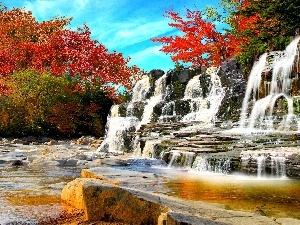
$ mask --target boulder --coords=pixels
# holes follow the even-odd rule
[[[147,195],[138,195],[122,188],[109,183],[103,182],[101,180],[90,178],[77,178],[77,179],[67,184],[62,191],[61,197],[64,202],[76,208],[84,210],[86,219],[88,221],[97,221],[116,222],[139,225],[140,224],[157,224],[159,216],[167,211],[167,207],[164,207],[154,201],[159,202],[159,198],[153,201],[147,198]]]
[[[279,224],[271,218],[253,213],[228,210],[222,205],[218,204],[206,203],[180,199],[156,193],[144,191],[140,189],[134,189],[119,185],[117,186],[108,181],[92,178],[78,178],[69,183],[63,188],[61,196],[63,202],[68,205],[84,211],[86,221],[99,221],[139,225],[141,224],[176,225],[193,225],[206,224],[210,225],[215,224],[221,225],[230,224],[237,225],[242,224],[264,224],[274,225]]]
[[[64,187],[62,191],[61,196],[62,201],[68,205],[81,210],[82,208],[82,210],[85,208],[83,200],[83,185],[89,182],[90,180],[93,181],[93,179],[82,179],[78,178],[70,182]]]

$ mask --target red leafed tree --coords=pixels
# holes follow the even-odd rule
[[[160,50],[171,55],[171,59],[175,62],[181,61],[185,63],[192,63],[192,67],[213,65],[217,66],[221,64],[222,61],[232,57],[238,50],[239,40],[234,37],[234,36],[222,33],[217,31],[215,25],[211,22],[204,20],[200,11],[193,11],[187,10],[186,15],[186,19],[182,18],[177,12],[171,11],[166,11],[166,16],[175,22],[169,24],[170,26],[175,28],[182,32],[183,36],[176,36],[153,38],[152,41],[164,44],[164,46]]]
[[[126,66],[130,58],[124,58],[122,54],[115,52],[111,53],[101,44],[94,40],[91,40],[89,28],[85,25],[84,28],[80,28],[77,32],[70,30],[63,30],[52,35],[48,42],[40,45],[33,49],[33,54],[31,62],[32,63],[31,67],[37,70],[44,70],[48,69],[52,73],[58,76],[67,72],[72,76],[80,75],[83,80],[93,82],[99,78],[104,86],[111,83],[122,85],[129,89],[131,88],[132,82],[132,75],[137,73],[140,71],[135,67]]]
[[[133,80],[138,78],[143,73],[135,66],[132,67],[126,66],[130,59],[125,57],[120,53],[114,52],[110,53],[104,46],[97,41],[91,39],[91,33],[87,25],[75,31],[66,29],[66,25],[70,23],[70,19],[63,17],[40,23],[33,17],[31,13],[21,9],[15,9],[8,11],[4,6],[0,11],[0,72],[0,77],[5,77],[10,75],[14,72],[29,69],[33,69],[37,71],[43,72],[47,71],[57,76],[61,76],[67,73],[72,76],[79,76],[83,82],[93,83],[94,81],[101,82],[104,88],[108,86],[107,90],[111,91],[112,84],[121,85],[130,90]],[[115,91],[110,94],[116,95]]]

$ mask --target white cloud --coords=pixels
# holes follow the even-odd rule
[[[59,15],[60,16],[65,16],[67,11],[71,10],[72,12],[72,6],[70,9],[70,2],[67,0],[62,0],[58,1],[52,0],[38,0],[34,1],[25,1],[24,6],[27,10],[32,11],[33,15],[37,17],[38,19],[43,20],[48,20],[55,16]]]
[[[151,55],[152,56],[158,56],[165,55],[165,53],[162,53],[160,50],[161,46],[151,46],[153,47],[149,47],[141,51],[135,53],[131,55],[131,58],[135,58],[136,61],[140,60],[144,60],[142,59]]]
[[[130,10],[130,1],[124,0],[97,1],[85,0],[76,0],[72,1],[68,0],[39,0],[31,1],[27,0],[24,4],[26,9],[32,11],[34,15],[40,20],[48,20],[58,15],[63,16],[73,17],[73,21],[71,23],[71,28],[75,30],[77,26],[82,26],[86,21],[92,32],[93,38],[99,40],[99,42],[104,43],[107,48],[111,49],[122,48],[139,43],[144,41],[148,41],[152,38],[160,35],[171,30],[172,28],[168,26],[169,20],[159,15],[155,18],[149,16],[145,8],[141,7],[134,11]]]
[[[78,10],[80,10],[84,8],[89,4],[89,0],[75,0],[73,4],[74,8]]]
[[[153,46],[147,48],[143,50],[130,55],[131,59],[129,65],[133,65],[135,64],[137,65],[141,68],[143,68],[149,71],[152,69],[161,69],[165,71],[171,69],[174,64],[171,60],[169,56],[164,53],[160,51],[161,46]]]
[[[118,46],[128,46],[148,40],[168,31],[172,30],[172,28],[168,26],[168,22],[164,19],[159,21],[149,22],[142,23],[144,22],[140,20],[132,21],[124,21],[124,23],[119,23],[114,25],[113,29],[109,30],[106,32],[100,32],[94,36],[100,37],[98,39],[105,43],[108,48],[114,48]]]
[[[82,26],[86,21],[92,33],[92,38],[97,40],[110,50],[122,51],[126,55],[130,55],[132,59],[131,62],[143,68],[149,68],[149,64],[154,64],[157,60],[161,63],[171,65],[170,57],[159,51],[160,47],[155,46],[151,47],[150,39],[174,30],[168,24],[170,20],[162,16],[163,10],[167,10],[170,3],[165,3],[164,1],[154,0],[150,2],[139,0],[93,0],[24,0],[21,4],[18,0],[19,5],[31,11],[38,20],[49,20],[58,15],[65,16],[73,18],[70,28],[76,30],[76,26]],[[139,48],[142,51],[131,54],[134,51],[138,51]],[[180,3],[177,7],[182,7]],[[3,0],[9,2],[12,0]]]

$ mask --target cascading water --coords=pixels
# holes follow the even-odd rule
[[[176,107],[175,101],[169,101],[171,102],[166,102],[162,108],[162,113],[159,117],[159,122],[167,122],[172,121],[172,119],[176,118],[177,114],[176,116],[175,106]]]
[[[257,163],[257,176],[258,178],[262,178],[265,174],[266,166],[265,157],[261,155],[256,157]]]
[[[193,164],[192,169],[193,171],[202,172],[210,172],[226,174],[230,172],[231,168],[231,159],[229,158],[225,158],[219,157],[221,158],[216,158],[209,156],[206,154],[201,154],[197,155]]]
[[[299,53],[298,45],[300,37],[296,37],[287,47],[283,53],[281,54],[276,53],[273,57],[271,61],[268,61],[268,54],[266,53],[262,55],[257,63],[253,67],[249,77],[245,97],[243,102],[240,120],[240,128],[244,131],[246,127],[251,132],[254,130],[270,131],[291,129],[290,123],[296,119],[294,114],[293,101],[291,94],[292,83],[291,72],[296,57]],[[276,124],[274,122],[277,117],[273,115],[275,106],[279,101],[285,101],[287,108],[287,115],[281,119],[280,123]],[[262,75],[267,70],[272,70],[272,78],[268,88],[265,88],[266,96],[260,96],[260,90]],[[253,108],[249,113],[251,107]]]
[[[169,163],[168,166],[169,167],[175,166],[174,165],[174,163],[176,159],[180,156],[180,151],[170,151],[171,158]]]
[[[273,177],[277,177],[278,178],[282,177],[286,177],[286,166],[285,164],[286,158],[282,156],[272,156],[271,159],[272,167],[272,171],[271,173]]]
[[[126,148],[125,144],[125,140],[126,132],[131,129],[137,126],[138,122],[139,122],[137,118],[135,117],[120,117],[118,111],[119,106],[118,105],[114,105],[111,109],[110,116],[107,121],[108,127],[106,137],[99,147],[98,152],[105,151],[113,153],[122,153]]]
[[[215,148],[214,136],[211,143],[202,139],[202,135],[198,135],[198,131],[213,127],[220,105],[226,103],[224,96],[228,91],[224,77],[228,70],[222,68],[211,68],[198,76],[197,73],[181,74],[177,71],[157,76],[153,73],[137,82],[133,89],[131,102],[113,107],[108,122],[107,137],[99,149],[108,149],[108,152],[117,151],[134,151],[135,157],[144,158],[151,158],[156,157],[169,141],[173,144],[172,138],[179,138],[183,135],[190,135],[177,146],[169,147],[165,152],[170,154],[169,158],[170,166],[192,168],[192,170],[222,173],[230,173],[234,171],[242,171],[244,166],[246,174],[256,174],[260,177],[271,174],[281,177],[285,175],[285,160],[278,157],[272,153],[269,158],[257,157],[261,150],[257,150],[256,156],[250,157],[244,161],[238,162],[241,158],[238,151],[228,155],[235,147],[234,145],[229,148],[226,143]],[[274,131],[287,127],[288,121],[295,118],[293,111],[293,101],[290,91],[292,82],[291,69],[297,53],[297,45],[299,37],[286,48],[285,53],[277,52],[270,60],[270,54],[264,54],[254,66],[250,76],[241,112],[240,123],[244,133],[248,130],[259,129]],[[280,123],[274,122],[276,113],[284,106],[287,112],[281,114],[288,114]],[[272,79],[264,78],[266,72],[272,69]],[[221,137],[219,142],[226,142],[227,137]],[[196,147],[204,142],[204,149]],[[212,154],[207,158],[203,158],[206,154]],[[220,151],[226,153],[216,154]],[[299,127],[299,122],[294,125]],[[240,164],[246,165],[240,167]],[[195,142],[199,139],[199,143]]]
[[[132,92],[132,98],[130,102],[125,105],[112,107],[110,115],[108,119],[107,126],[106,138],[98,149],[101,152],[120,152],[128,150],[128,148],[136,149],[139,147],[138,134],[125,140],[129,132],[139,131],[142,126],[151,122],[162,121],[179,121],[183,122],[200,121],[211,126],[219,106],[224,96],[224,92],[219,78],[217,74],[218,68],[213,67],[208,69],[204,77],[196,76],[192,79],[186,80],[187,85],[183,84],[176,75],[170,73],[160,76],[155,82],[152,88],[150,80],[153,81],[154,77],[145,76],[139,81],[135,85]],[[182,88],[186,86],[184,99],[174,99],[170,97],[174,90],[171,90],[178,81]],[[205,84],[201,84],[201,79],[206,76],[209,78],[207,81],[209,88]],[[208,89],[204,95],[201,87]],[[154,117],[154,109],[156,106],[156,113]],[[134,151],[136,155],[141,155],[136,151]],[[143,149],[138,150],[143,152]],[[189,107],[186,105],[190,103]]]
[[[294,153],[289,151],[293,149],[285,149],[285,152],[280,151],[280,149],[274,149],[274,151],[270,150],[266,151],[267,150],[255,151],[248,151],[246,150],[241,153],[241,159],[242,167],[244,168],[244,172],[254,174],[256,173],[257,179],[274,178],[287,178],[286,169],[286,165],[287,157]]]
[[[133,88],[132,93],[132,98],[131,102],[136,102],[145,101],[147,98],[147,94],[150,89],[150,84],[149,77],[147,76],[143,76],[143,78],[137,82]]]
[[[187,152],[189,151],[184,152],[175,150],[171,150],[173,151],[170,151],[170,156],[171,158],[169,162],[168,167],[177,167],[179,166],[184,168],[189,169],[193,166],[192,165],[194,159],[195,153],[193,152]]]
[[[209,126],[214,121],[215,117],[222,100],[224,97],[224,93],[219,76],[217,75],[218,71],[218,67],[210,67],[206,72],[210,77],[210,81],[211,85],[210,90],[207,96],[203,96],[203,92],[200,80],[200,75],[195,77],[189,81],[187,85],[185,90],[184,99],[190,99],[190,108],[191,108],[190,112],[182,118],[182,121],[187,122],[194,121],[207,123]]]
[[[119,105],[114,105],[111,109],[108,119],[107,123],[106,136],[104,140],[98,149],[98,152],[110,152],[121,153],[129,147],[126,146],[126,142],[125,137],[127,132],[131,130],[135,130],[138,125],[140,121],[137,117],[133,115],[134,107],[134,103],[139,102],[145,101],[148,93],[150,89],[149,77],[145,75],[142,79],[137,82],[133,89],[132,100],[128,105],[126,112],[126,116],[124,117],[120,116],[119,109]]]
[[[142,158],[154,158],[155,154],[155,148],[156,144],[160,143],[162,141],[160,140],[147,140],[145,143],[145,145],[143,149],[142,156]]]
[[[166,90],[166,75],[164,75],[155,81],[155,87],[154,94],[151,98],[146,101],[146,103],[142,117],[142,119],[138,126],[137,125],[137,129],[139,129],[141,125],[146,124],[150,122],[152,117],[153,111],[154,106],[163,100]]]

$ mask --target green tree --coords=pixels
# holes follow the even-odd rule
[[[88,134],[99,136],[103,136],[107,115],[112,104],[112,100],[104,93],[99,81],[98,85],[93,84],[83,83],[80,79],[65,75],[61,77],[57,77],[47,73],[40,74],[39,72],[29,70],[15,73],[10,77],[6,81],[10,89],[10,93],[9,97],[3,95],[0,100],[0,127],[1,135],[20,136],[31,135],[42,136],[40,135],[59,136],[63,136],[67,137]],[[83,89],[85,91],[78,91]]]
[[[239,61],[245,69],[245,72],[248,73],[252,66],[255,60],[257,60],[260,55],[267,51],[279,50],[283,50],[291,40],[291,37],[295,36],[295,31],[299,28],[300,20],[300,0],[289,0],[285,1],[277,0],[245,0],[239,1],[239,4],[231,1],[221,0],[231,3],[233,10],[230,11],[230,24],[233,28],[230,32],[242,40],[241,45],[241,51],[237,56]]]

